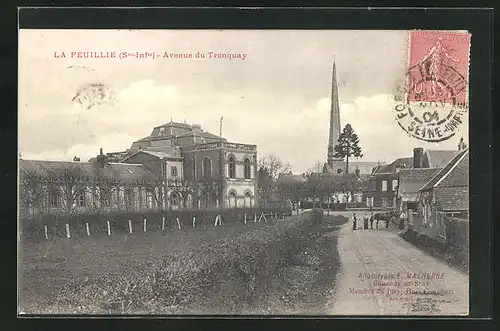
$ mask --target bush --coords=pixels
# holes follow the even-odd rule
[[[259,217],[263,213],[276,215],[280,218],[293,215],[291,209],[274,206],[276,207],[258,208],[212,209],[173,210],[161,211],[127,212],[117,212],[82,214],[78,214],[71,217],[56,215],[43,215],[40,217],[24,220],[20,220],[20,224],[23,238],[38,238],[40,239],[44,237],[44,226],[47,225],[49,237],[66,237],[66,231],[65,225],[69,223],[70,227],[71,236],[86,236],[86,223],[88,223],[91,234],[97,234],[106,235],[107,231],[107,220],[110,224],[111,232],[128,232],[128,220],[131,220],[132,226],[134,232],[143,231],[143,219],[147,218],[147,227],[148,231],[156,231],[161,230],[162,224],[162,218],[165,217],[165,229],[170,229],[177,228],[177,217],[182,227],[192,227],[193,215],[196,221],[196,226],[205,226],[214,225],[216,216],[220,213],[223,223],[243,222],[245,213],[248,221],[252,220],[255,216]]]
[[[132,314],[233,313],[256,310],[270,285],[271,275],[296,253],[313,224],[311,212],[291,217],[286,221],[280,221],[271,226],[265,226],[242,234],[236,237],[227,237],[216,240],[201,246],[197,251],[183,254],[167,254],[158,262],[144,262],[123,272],[114,272],[95,277],[75,279],[63,288],[47,310],[59,313],[68,313],[68,306],[81,313]]]

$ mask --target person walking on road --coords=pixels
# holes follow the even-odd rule
[[[364,229],[368,229],[368,222],[369,220],[367,215],[364,215]]]
[[[374,217],[373,213],[372,211],[370,218],[370,229],[374,230],[373,229],[373,227]]]
[[[357,214],[353,213],[353,230],[356,230],[357,228],[357,220],[356,215]]]

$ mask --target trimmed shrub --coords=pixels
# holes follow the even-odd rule
[[[266,296],[273,274],[297,252],[313,225],[313,213],[310,212],[294,216],[286,221],[281,221],[247,232],[235,237],[224,237],[201,246],[197,251],[183,254],[167,254],[158,262],[139,263],[136,267],[97,276],[76,279],[65,286],[46,310],[51,312],[62,313],[76,312],[92,314],[144,314],[223,313],[232,314],[257,310],[260,303]]]
[[[292,215],[292,209],[279,207],[220,209],[204,209],[153,211],[135,212],[116,212],[85,214],[77,214],[70,217],[50,214],[31,219],[21,219],[20,223],[23,238],[43,238],[44,234],[44,227],[46,224],[51,236],[66,237],[66,232],[65,225],[69,223],[71,231],[71,235],[77,237],[86,235],[86,228],[85,223],[89,223],[89,228],[92,235],[97,233],[103,235],[107,235],[107,221],[110,221],[111,232],[128,232],[128,220],[131,220],[133,232],[143,231],[143,219],[147,218],[147,227],[148,231],[156,231],[161,230],[162,224],[162,218],[165,217],[165,229],[173,229],[177,228],[177,218],[178,218],[182,228],[193,227],[193,215],[196,220],[196,227],[203,226],[214,226],[215,217],[220,213],[223,223],[243,222],[245,213],[247,216],[247,221],[251,221],[256,214],[258,218],[263,213],[276,215],[280,218]]]

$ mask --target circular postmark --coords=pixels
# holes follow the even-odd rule
[[[404,97],[400,98],[394,108],[399,126],[410,135],[420,140],[431,142],[438,142],[446,140],[454,136],[461,125],[468,110],[467,95],[467,86],[465,78],[451,66],[443,65],[437,70],[432,70],[432,64],[426,63],[420,63],[408,69],[403,90]]]

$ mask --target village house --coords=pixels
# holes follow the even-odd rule
[[[46,176],[52,173],[51,180],[60,182],[64,179],[53,178],[59,168],[59,173],[72,169],[84,177],[92,179],[104,177],[117,183],[110,190],[110,199],[98,197],[103,202],[98,205],[108,209],[124,207],[122,201],[129,201],[127,206],[135,210],[171,208],[199,208],[222,207],[227,208],[250,207],[256,205],[257,172],[257,145],[241,144],[228,142],[225,138],[203,131],[199,125],[171,122],[154,128],[150,135],[132,143],[131,147],[123,152],[102,153],[86,162],[81,162],[75,157],[74,162],[40,161],[20,160],[21,177],[25,179],[30,172],[37,172]],[[49,199],[55,203],[46,204],[53,207],[44,210],[51,212],[61,208],[62,204],[55,202],[61,199],[53,193]],[[74,202],[75,208],[66,207],[76,212],[83,212],[91,207],[86,203]],[[95,201],[86,192],[85,199],[75,198],[74,201]],[[101,169],[102,176],[95,176],[96,169]],[[28,209],[34,211],[33,202]],[[112,193],[116,195],[113,201]],[[24,200],[31,200],[23,196]]]
[[[461,151],[442,169],[427,183],[419,190],[418,216],[413,222],[413,230],[432,239],[446,240],[446,234],[445,221],[452,217],[468,221],[469,217],[469,150],[466,149]]]

